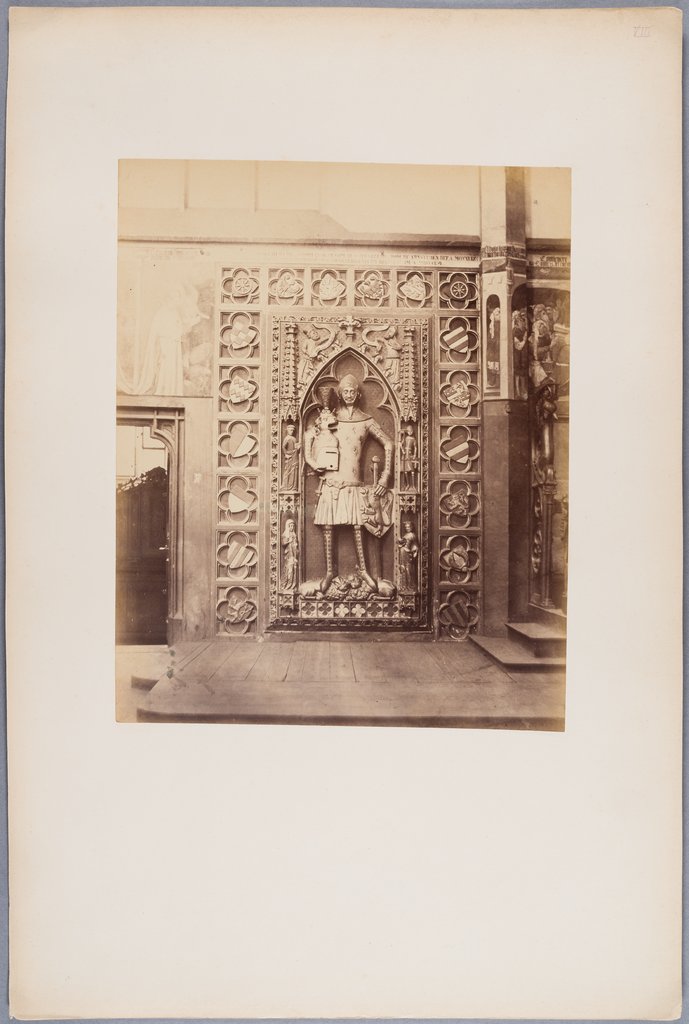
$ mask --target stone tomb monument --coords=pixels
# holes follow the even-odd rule
[[[281,626],[302,624],[306,619],[324,627],[369,628],[376,625],[423,626],[427,617],[425,557],[419,558],[423,533],[421,490],[428,484],[424,458],[426,436],[418,386],[423,381],[421,325],[391,321],[367,322],[349,317],[341,321],[300,324],[292,318],[281,323],[273,358],[278,369],[277,415],[280,431],[274,439],[273,499],[279,512],[274,521],[275,553],[274,621]],[[319,358],[303,359],[302,345],[311,353],[318,346]]]

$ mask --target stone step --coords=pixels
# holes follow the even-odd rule
[[[551,608],[544,608],[534,603],[530,603],[528,607],[529,620],[533,622],[538,622],[550,627],[555,634],[566,635],[567,625],[567,614],[560,609]]]
[[[565,667],[565,657],[549,656],[537,656],[531,652],[519,642],[506,637],[491,637],[474,635],[469,639],[497,664],[509,672],[563,672]]]
[[[566,637],[542,622],[507,622],[508,638],[519,644],[537,658],[552,657],[556,658],[565,656],[566,644]]]
[[[132,688],[145,691],[149,691],[154,687],[161,677],[161,675],[153,676],[142,676],[132,674],[130,684]]]

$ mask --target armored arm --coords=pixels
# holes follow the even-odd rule
[[[384,464],[384,468],[379,481],[379,486],[384,489],[388,487],[391,474],[393,449],[393,441],[375,420],[371,420],[369,431],[383,446],[385,459]]]

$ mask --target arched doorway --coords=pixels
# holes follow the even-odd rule
[[[180,443],[183,418],[180,410],[122,409],[118,410],[117,437],[116,568],[116,643],[121,644],[163,644],[168,642],[170,621],[175,617],[180,590],[178,577],[181,566],[181,545],[180,532],[181,506],[178,492]]]

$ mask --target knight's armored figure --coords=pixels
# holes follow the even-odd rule
[[[349,373],[340,380],[337,392],[340,404],[336,412],[337,425],[336,430],[338,455],[336,468],[324,468],[322,460],[316,458],[316,434],[308,432],[305,438],[304,459],[321,477],[314,521],[323,531],[326,567],[326,573],[320,585],[322,594],[328,590],[334,576],[333,553],[333,527],[343,525],[352,526],[360,574],[373,592],[379,587],[366,568],[363,544],[362,527],[366,522],[368,504],[363,489],[362,459],[364,444],[369,433],[384,447],[384,468],[372,492],[373,496],[381,497],[387,493],[392,465],[393,441],[376,421],[359,407],[360,387],[358,380]]]

